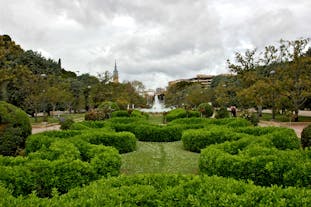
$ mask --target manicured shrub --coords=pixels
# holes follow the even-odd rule
[[[90,131],[84,131],[83,135],[76,137],[78,138],[86,141],[92,144],[96,144],[97,145],[101,144],[107,146],[112,146],[116,148],[119,152],[120,153],[125,153],[134,151],[136,148],[136,139],[135,135],[129,132],[116,132],[94,131],[88,130]]]
[[[181,140],[182,130],[183,130],[181,127],[177,126],[168,126],[148,125],[137,125],[134,129],[134,133],[137,139],[141,141],[163,142],[169,142]]]
[[[215,118],[219,119],[226,118],[230,117],[229,113],[226,107],[222,107],[216,111],[216,113]]]
[[[52,198],[48,199],[41,199],[32,194],[28,197],[22,197],[16,198],[11,195],[8,190],[1,186],[0,189],[1,196],[0,201],[3,206],[64,206],[228,206],[232,207],[245,206],[309,206],[311,199],[311,189],[290,187],[286,188],[274,186],[268,187],[262,187],[229,178],[200,176],[170,175],[158,174],[160,175],[142,175],[114,177],[106,179],[102,179],[84,187],[71,190],[65,195],[61,196],[56,195]]]
[[[26,139],[31,133],[31,125],[28,117],[26,113],[20,109],[11,104],[7,103],[3,101],[0,101],[0,154],[7,156],[13,156],[18,154],[20,150],[21,150],[25,147],[25,143]]]
[[[83,122],[78,122],[78,123],[83,125],[89,128],[103,128],[107,125],[105,124],[106,122],[104,121],[81,121]],[[74,126],[76,124],[75,122]],[[74,128],[74,127],[75,126],[71,127]]]
[[[304,150],[306,147],[310,147],[311,145],[311,125],[308,125],[308,126],[304,128],[301,134],[301,144]]]
[[[237,133],[232,131],[231,129],[224,127],[213,127],[210,129],[192,129],[184,131],[182,135],[182,140],[184,148],[187,150],[195,152],[200,152],[200,150],[212,144],[222,143],[226,141],[228,141],[237,140],[247,136],[246,134]]]
[[[275,147],[281,150],[292,149],[299,149],[300,147],[300,143],[298,138],[294,130],[293,129],[283,128],[284,129],[279,129],[279,130],[267,135],[271,140],[272,142]]]
[[[300,150],[288,150],[297,147],[297,143],[291,142],[291,138],[280,141],[288,144],[281,144],[273,139],[274,136],[278,139],[281,135],[273,135],[268,134],[266,135],[241,138],[237,141],[226,142],[222,144],[212,145],[202,150],[200,155],[199,164],[201,174],[216,175],[227,177],[232,177],[238,179],[252,180],[255,184],[260,185],[269,186],[272,184],[287,186],[291,186],[308,187],[311,180],[309,177],[305,177],[311,166],[311,160],[308,153],[305,153]]]
[[[57,188],[59,193],[66,193],[69,189],[88,184],[90,182],[103,177],[119,175],[121,163],[121,158],[118,152],[115,148],[98,145],[93,145],[89,144],[84,156],[87,157],[88,162],[80,161],[80,153],[75,146],[66,140],[62,139],[52,143],[49,148],[43,147],[38,151],[29,154],[29,158],[23,158],[24,161],[15,162],[15,166],[12,162],[7,162],[7,166],[1,163],[0,168],[0,182],[11,190],[14,196],[27,195],[34,191],[41,197],[51,197],[53,188]]]
[[[173,120],[181,118],[196,117],[200,117],[200,112],[197,111],[187,110],[180,108],[176,108],[178,109],[174,109],[170,111],[166,114],[166,121],[169,122]]]
[[[60,123],[61,126],[60,127],[61,130],[66,130],[70,129],[71,125],[74,123],[73,119],[63,119],[65,120],[61,120]]]
[[[184,118],[188,117],[187,116],[187,113],[185,109],[179,108],[175,109],[174,109],[170,111],[166,114],[166,121],[169,122],[175,119]]]
[[[111,113],[111,117],[113,118],[118,117],[128,117],[131,115],[127,112],[129,111],[123,110],[117,110],[119,111],[115,111]]]
[[[131,110],[130,116],[133,117],[144,118],[148,119],[149,118],[149,114],[147,113],[142,112],[137,110],[133,110],[132,112]]]
[[[200,112],[202,116],[207,117],[211,117],[213,115],[214,111],[213,107],[210,104],[206,103],[202,103],[197,107],[199,108],[197,108],[199,112]]]

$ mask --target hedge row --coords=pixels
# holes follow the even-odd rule
[[[200,150],[212,144],[222,143],[226,141],[231,141],[240,139],[249,135],[241,133],[237,133],[231,130],[233,129],[230,128],[217,126],[213,126],[215,127],[200,129],[193,129],[187,130],[182,133],[182,139],[183,145],[185,149],[194,152],[200,152]]]
[[[96,180],[103,176],[115,176],[119,174],[121,163],[121,158],[116,149],[110,147],[93,145],[85,143],[87,151],[84,155],[89,158],[89,162],[83,161],[80,158],[80,152],[76,147],[67,140],[59,140],[52,143],[48,148],[44,147],[37,151],[29,154],[29,156],[24,158],[16,158],[18,161],[10,160],[0,159],[0,183],[10,190],[14,196],[27,195],[35,191],[41,197],[51,196],[53,188],[57,189],[59,193],[66,193],[70,189],[87,184],[92,181]]]
[[[69,139],[70,141],[77,140],[81,139],[92,144],[101,144],[107,146],[112,146],[116,148],[120,153],[133,152],[136,148],[136,140],[135,136],[131,133],[127,132],[117,133],[104,128],[103,129],[91,130],[76,130],[56,131],[52,131],[38,134],[28,137],[26,145],[26,153],[34,152],[40,149],[44,146],[48,148],[52,142],[54,142],[57,138],[62,139]]]
[[[234,128],[251,126],[252,124],[248,121],[246,119],[240,118],[231,118],[217,119],[199,118],[185,118],[183,119],[177,119],[169,123],[168,125],[177,125],[175,124],[182,125],[199,125],[203,126],[212,125],[218,125],[222,126],[224,125],[228,127]]]
[[[180,108],[176,108],[178,109],[174,109],[168,112],[165,117],[167,122],[173,121],[173,120],[182,118],[195,117],[200,117],[200,112],[197,111],[187,110]]]
[[[275,132],[267,135],[246,137],[239,140],[216,145],[212,145],[202,150],[200,155],[199,164],[200,172],[209,175],[218,175],[226,177],[232,177],[238,179],[252,180],[255,184],[260,185],[269,186],[273,184],[288,186],[310,187],[311,179],[309,175],[311,168],[311,155],[310,151],[302,151],[299,147],[299,141],[293,141],[289,135],[286,139],[285,137],[286,134],[281,132]],[[278,139],[282,138],[280,142]]]
[[[0,186],[0,203],[4,206],[88,206],[159,206],[220,206],[224,207],[247,206],[295,206],[300,207],[309,206],[311,202],[311,190],[303,188],[284,188],[275,186],[269,187],[260,187],[253,184],[226,178],[217,177],[174,175],[164,175],[147,175],[125,176],[100,180],[82,188],[75,188],[65,195],[59,196],[54,190],[54,197],[50,199],[40,199],[33,194],[29,197],[21,197],[15,198],[4,188]]]
[[[183,132],[182,137],[183,145],[185,149],[190,151],[197,152],[212,144],[217,144],[222,143],[226,141],[231,141],[238,140],[243,138],[247,138],[251,141],[259,140],[254,138],[254,136],[265,136],[263,140],[267,139],[267,141],[272,143],[270,145],[277,148],[282,150],[289,149],[300,149],[300,143],[296,134],[292,129],[276,127],[250,127],[234,128],[234,129],[224,126],[212,126],[211,124],[209,128],[187,130]]]
[[[131,152],[135,150],[136,150],[136,139],[135,135],[129,132],[118,132],[120,133],[113,132],[97,131],[93,131],[87,130],[89,131],[83,131],[83,135],[75,137],[79,138],[93,144],[102,144],[106,146],[112,146],[116,148],[119,152],[120,153],[124,153]]]

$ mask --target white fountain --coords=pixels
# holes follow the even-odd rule
[[[155,95],[153,104],[151,108],[149,109],[141,109],[141,111],[151,113],[156,113],[167,112],[173,109],[170,108],[166,108],[159,100],[158,95]]]

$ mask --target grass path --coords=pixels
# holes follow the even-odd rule
[[[151,142],[138,142],[137,151],[121,155],[122,159],[121,173],[128,175],[132,174],[149,173],[163,173],[198,174],[198,162],[199,154],[190,152],[183,149],[182,142],[178,140],[178,142],[161,143]]]

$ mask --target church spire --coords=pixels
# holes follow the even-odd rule
[[[115,59],[115,65],[113,73],[113,82],[115,83],[119,83],[118,73],[116,61]]]

